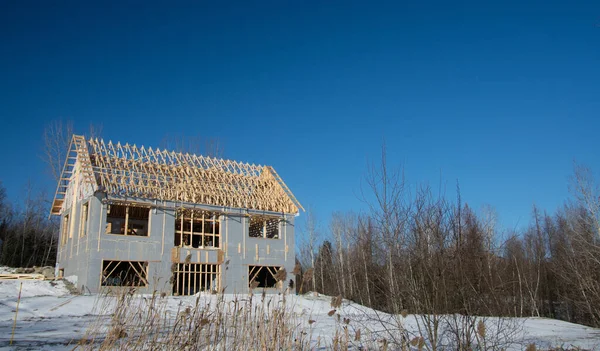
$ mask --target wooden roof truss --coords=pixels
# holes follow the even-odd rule
[[[80,157],[82,168],[86,181],[96,181],[101,190],[113,195],[175,201],[288,213],[296,213],[303,208],[283,181],[272,167],[245,163],[165,150],[140,147],[134,145],[109,142],[105,143],[102,139],[91,139],[87,141],[79,136],[74,136],[66,164],[73,159],[73,153]],[[62,200],[56,197],[52,209],[52,214],[58,214],[62,205],[72,169],[69,162],[65,176],[61,178],[56,196],[62,196]],[[88,170],[92,171],[92,179],[89,178]],[[92,168],[86,168],[89,163]]]
[[[70,142],[61,174],[58,183],[51,209],[51,214],[59,214],[66,198],[68,187],[74,172],[77,160],[79,159],[79,163],[80,171],[85,183],[97,187],[96,179],[93,172],[86,141],[83,136],[73,135]]]

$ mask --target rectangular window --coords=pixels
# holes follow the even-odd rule
[[[262,238],[277,239],[280,237],[279,233],[279,229],[280,219],[271,217],[259,216],[250,216],[249,233],[250,237],[258,238]]]
[[[148,262],[140,261],[128,261],[106,260],[102,260],[102,286],[147,286],[148,284],[147,278]]]
[[[174,279],[173,284],[173,295],[193,295],[202,291],[219,292],[220,288],[220,265],[216,264],[197,264],[173,263],[173,274]]]
[[[86,202],[86,203],[82,205],[82,208],[80,222],[80,231],[79,236],[82,237],[86,236],[87,233],[88,215],[89,202]]]
[[[146,207],[142,207],[131,205],[118,205],[112,204],[108,206],[106,232],[108,234],[128,235],[139,236],[148,236],[149,221],[150,209]]]
[[[283,267],[275,266],[258,266],[252,265],[248,267],[248,279],[250,288],[279,288],[280,286],[277,277],[277,272]]]
[[[61,245],[63,246],[67,243],[69,232],[69,224],[70,226],[69,220],[69,216],[68,214],[63,217],[62,229],[61,240]]]
[[[175,229],[174,246],[179,247],[206,248],[220,248],[220,216],[218,213],[199,210],[182,209],[177,211],[177,216],[175,222]]]

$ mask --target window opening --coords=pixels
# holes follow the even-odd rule
[[[282,268],[278,266],[254,266],[252,265],[248,267],[248,279],[250,287],[255,288],[272,288],[277,287],[278,282],[276,276],[277,272]]]
[[[63,218],[63,223],[61,239],[61,245],[63,246],[67,243],[69,231],[69,216],[67,213]]]
[[[89,202],[84,204],[83,203],[80,221],[80,237],[84,237],[87,233],[88,215]]]
[[[177,215],[175,223],[175,231],[174,246],[179,247],[206,248],[220,248],[220,215],[217,213],[199,210],[182,209],[177,211]]]
[[[102,260],[102,286],[147,286],[147,274],[148,262],[142,261],[128,261],[106,260]]]
[[[139,236],[148,236],[148,234],[150,208],[128,205],[109,205],[107,216],[106,234],[130,235]]]
[[[219,292],[220,266],[217,264],[196,264],[174,263],[174,269],[173,273],[174,277],[173,286],[173,295],[193,295],[199,292],[204,291]]]
[[[272,218],[260,216],[250,216],[249,230],[248,232],[250,237],[259,238],[279,239],[279,228],[280,218]]]

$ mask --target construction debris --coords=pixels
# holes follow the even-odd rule
[[[40,275],[44,278],[41,279],[55,279],[55,274],[54,267],[50,266],[38,267],[35,266],[30,268],[18,268],[14,269],[14,274],[3,274],[6,275],[19,275],[23,276],[30,275]],[[22,279],[28,279],[27,277]]]

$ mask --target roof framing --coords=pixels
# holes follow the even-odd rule
[[[304,209],[284,182],[272,167],[164,150],[141,147],[134,145],[108,142],[98,139],[85,140],[83,136],[73,135],[67,157],[54,199],[51,214],[59,214],[63,205],[69,183],[73,176],[76,160],[80,162],[80,171],[86,182],[94,185],[94,189],[99,189],[113,195],[194,203],[288,213],[298,213],[300,209]]]

